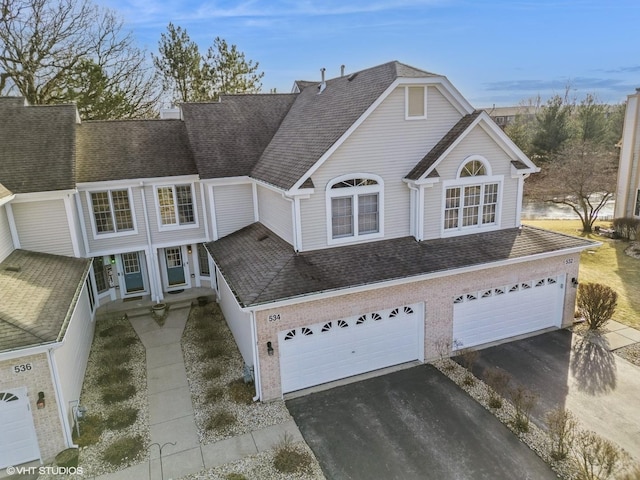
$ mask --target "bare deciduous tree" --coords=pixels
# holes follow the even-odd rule
[[[155,106],[157,95],[153,77],[146,65],[145,53],[135,46],[132,36],[122,32],[122,22],[113,11],[96,6],[88,0],[0,0],[0,94],[13,93],[23,95],[30,104],[46,104],[72,101],[87,102],[86,112],[94,112],[91,118],[116,118],[148,115]],[[104,97],[96,97],[95,89],[97,84]],[[105,108],[116,103],[116,108]],[[97,104],[104,100],[104,105]]]
[[[540,177],[529,183],[527,187],[527,194],[531,198],[553,203],[567,205],[572,208],[580,218],[583,226],[583,232],[590,233],[600,211],[612,196],[616,187],[616,179],[617,159],[613,153],[599,145],[592,142],[570,142],[556,154],[552,161],[544,165]]]

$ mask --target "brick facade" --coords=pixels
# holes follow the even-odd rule
[[[458,295],[487,288],[552,276],[566,275],[567,280],[564,286],[564,307],[562,325],[567,326],[572,323],[577,289],[572,287],[571,278],[578,278],[579,254],[569,254],[471,272],[453,275],[356,293],[321,299],[256,312],[259,357],[262,393],[262,400],[271,400],[281,397],[278,332],[315,323],[353,316],[393,307],[421,302],[425,304],[425,350],[424,354],[426,361],[437,357],[436,344],[440,341],[452,343],[453,339],[453,299]],[[269,340],[273,344],[274,356],[268,356],[265,346]],[[269,315],[279,315],[278,321],[269,321]]]
[[[5,391],[13,388],[26,387],[33,418],[41,456],[45,462],[51,459],[58,453],[66,448],[62,425],[60,419],[58,406],[49,363],[45,352],[0,362],[0,391]],[[36,402],[40,391],[44,392],[46,405],[44,409],[37,409]],[[31,364],[30,370],[14,374],[14,366]]]

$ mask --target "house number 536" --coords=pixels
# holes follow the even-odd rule
[[[274,314],[268,315],[268,321],[271,322],[275,322],[280,320],[281,319],[281,315],[278,313],[276,314]]]
[[[24,363],[26,364],[22,364],[13,366],[13,372],[17,374],[25,372],[32,370],[32,364],[30,363]]]

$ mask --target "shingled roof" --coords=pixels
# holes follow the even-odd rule
[[[78,182],[92,182],[125,179],[134,179],[197,174],[184,123],[178,120],[120,120],[118,121],[87,121],[78,126],[77,175]]]
[[[596,244],[587,240],[527,226],[491,232],[416,242],[413,236],[307,252],[295,253],[290,245],[260,223],[255,223],[207,245],[207,247],[242,307],[248,307],[318,293],[434,273],[481,265],[489,267],[492,263],[535,255],[573,249],[584,249]]]
[[[27,106],[24,99],[19,97],[2,97],[0,101],[0,182],[13,193],[26,193],[73,189],[75,185],[75,132],[77,115],[75,105]]]
[[[290,189],[382,94],[398,77],[417,78],[436,75],[394,61],[379,66],[326,81],[326,86],[321,93],[319,88],[307,87],[302,90],[258,162],[251,172],[252,177],[284,189]]]
[[[220,102],[210,103],[186,103],[181,105],[182,113],[198,170],[201,178],[215,178],[239,176],[247,176],[271,140],[298,95],[292,94],[253,94],[249,95],[226,95],[221,97]]]
[[[76,305],[79,293],[83,285],[91,264],[91,259],[80,259],[21,250],[14,250],[0,265],[0,352],[60,341],[66,332],[68,320]]]
[[[463,116],[427,154],[411,171],[406,177],[408,180],[417,180],[428,171],[449,147],[466,131],[476,118],[480,115],[481,111],[477,110],[470,114]]]

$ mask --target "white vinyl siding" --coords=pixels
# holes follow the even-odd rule
[[[424,189],[424,239],[439,238],[443,232],[445,207],[444,203],[443,181],[455,179],[461,166],[467,157],[474,155],[481,155],[490,163],[492,177],[501,176],[502,180],[498,186],[500,203],[497,207],[500,217],[496,219],[496,223],[502,228],[512,228],[517,226],[517,196],[518,180],[511,177],[511,159],[506,153],[480,126],[476,126],[451,152],[436,168],[440,177],[440,181],[431,187]],[[484,183],[483,177],[479,175],[477,184]],[[456,183],[448,185],[450,189]],[[472,233],[473,229],[467,232]]]
[[[0,206],[0,263],[14,250],[14,247],[7,217],[6,210],[4,206]]]
[[[250,314],[241,311],[233,293],[222,276],[218,274],[218,281],[220,296],[219,303],[227,323],[233,335],[242,356],[245,364],[253,365],[253,353]]]
[[[302,250],[310,250],[328,247],[326,202],[325,198],[327,183],[332,179],[351,172],[378,174],[384,182],[384,204],[380,206],[384,214],[384,238],[396,238],[410,235],[410,190],[402,180],[424,156],[451,128],[461,117],[460,113],[443,97],[435,87],[428,87],[428,114],[426,120],[406,122],[405,117],[405,87],[398,87],[378,107],[311,177],[315,186],[315,192],[309,199],[301,200],[302,236]]]
[[[237,184],[235,185],[225,185],[213,187],[213,191],[215,207],[215,219],[217,223],[218,236],[222,237],[234,232],[254,222],[253,193],[251,184]]]
[[[60,381],[61,390],[64,398],[66,414],[72,428],[72,413],[68,407],[69,402],[79,399],[94,331],[95,324],[92,320],[90,307],[87,292],[87,284],[85,283],[81,295],[66,332],[62,347],[54,351],[54,356]]]
[[[94,236],[92,230],[92,213],[90,205],[84,192],[80,196],[83,213],[83,218],[86,231],[86,236],[90,252],[135,251],[143,249],[147,245],[146,226],[141,191],[139,187],[130,188],[130,199],[132,212],[135,217],[134,222],[137,228],[137,234],[131,234],[129,232],[125,235],[108,236],[104,238],[99,236]],[[148,215],[153,215],[154,210],[150,210]],[[155,216],[149,220],[155,222]],[[146,195],[152,195],[150,190]]]
[[[149,217],[149,226],[151,233],[152,243],[160,245],[182,245],[206,240],[204,225],[203,213],[204,209],[201,204],[200,183],[193,183],[192,198],[196,216],[195,218],[196,222],[183,225],[174,225],[160,226],[159,221],[157,195],[157,190],[155,186],[145,186],[145,196],[147,203],[147,210]],[[178,182],[175,186],[187,184]],[[166,184],[160,185],[160,187],[166,186]]]
[[[292,207],[292,202],[285,200],[279,193],[264,187],[257,185],[259,217],[260,222],[279,236],[289,243],[293,245]]]
[[[12,209],[18,232],[20,243],[22,249],[46,253],[69,256],[74,256],[68,219],[65,208],[64,200],[58,200],[12,203]]]

